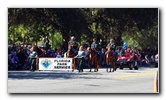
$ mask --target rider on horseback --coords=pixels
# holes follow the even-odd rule
[[[116,55],[115,52],[116,46],[113,39],[111,38],[109,43],[108,43],[106,48],[108,48],[108,46],[111,46],[112,51],[113,50],[115,55]],[[106,55],[108,52],[108,51],[104,54]]]
[[[68,44],[71,44],[74,50],[75,51],[76,51],[78,47],[78,43],[75,41],[75,37],[73,36],[72,35],[70,42],[69,40]]]
[[[112,49],[115,53],[115,47],[116,47],[113,39],[110,39],[110,41],[107,45],[107,46],[111,46]]]
[[[99,46],[97,42],[97,39],[95,38],[94,37],[93,42],[91,45],[91,49],[97,52],[99,48],[98,49]]]

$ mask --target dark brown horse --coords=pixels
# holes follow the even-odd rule
[[[97,53],[97,51],[90,49],[89,59],[90,61],[90,73],[91,71],[92,66],[94,66],[94,72],[97,72],[100,66],[101,58]]]
[[[72,63],[73,71],[75,70],[73,69],[77,69],[77,65],[76,67],[77,63],[77,62],[76,58],[74,58],[76,55],[74,50],[72,44],[68,44],[68,50],[66,56],[68,58],[73,58],[73,65]]]
[[[113,68],[113,72],[116,71],[116,64],[117,58],[114,53],[114,52],[111,48],[111,46],[109,46],[107,47],[108,51],[106,55],[106,59],[107,69],[106,71],[108,72],[108,64],[110,63],[111,64],[110,69],[110,73],[111,71],[111,66],[115,66]]]

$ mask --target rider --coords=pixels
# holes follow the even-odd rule
[[[98,46],[99,46],[97,42],[97,39],[95,38],[94,37],[93,42],[91,45],[91,49],[97,52],[98,50]]]
[[[110,46],[111,46],[112,49],[115,53],[115,47],[116,47],[113,39],[111,37],[109,44],[108,42],[107,47]]]
[[[72,44],[74,50],[76,51],[78,47],[78,43],[75,41],[75,37],[73,36],[72,35],[70,42],[69,40],[68,44]]]
[[[106,48],[108,48],[108,46],[111,46],[111,48],[114,52],[115,55],[115,52],[116,46],[113,39],[111,38],[109,43],[108,43]],[[108,52],[107,50],[106,55]]]
[[[97,53],[97,58],[101,57],[100,56],[99,48],[99,44],[97,43],[97,39],[95,38],[94,37],[93,42],[91,45],[91,49]]]

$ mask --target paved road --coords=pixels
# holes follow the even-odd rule
[[[78,71],[73,72],[61,71],[45,71],[47,72],[41,71],[34,72],[24,71],[9,71],[8,74],[8,92],[11,93],[153,93],[154,85],[154,76],[158,68],[150,68],[142,67],[138,70],[128,70],[130,69],[119,70],[118,68],[116,72],[112,72],[110,73],[106,72],[106,69],[100,69],[99,72],[91,72],[90,73],[88,69],[85,69],[83,73],[78,73]]]

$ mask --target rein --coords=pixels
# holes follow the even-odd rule
[[[68,56],[69,57],[75,56],[75,52],[74,54]],[[69,51],[68,50],[67,55],[68,55]]]
[[[95,56],[94,56],[90,59],[93,60],[97,55],[96,53]],[[91,54],[90,55],[91,57]]]

